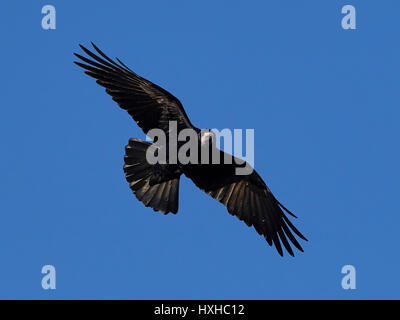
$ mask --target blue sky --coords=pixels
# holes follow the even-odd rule
[[[368,299],[398,298],[400,260],[398,246],[400,176],[398,142],[400,51],[399,1],[282,1],[168,1],[65,2],[66,1],[9,1],[3,4],[1,24],[2,40],[2,103],[0,122],[1,143],[0,224],[0,298],[49,299]],[[124,147],[130,137],[144,138],[144,134],[124,111],[119,109],[104,90],[72,63],[79,43],[89,45],[91,40],[110,56],[117,56],[138,73],[170,91],[180,99],[193,123],[199,128],[255,128],[255,167],[278,198],[299,217],[294,223],[311,240],[304,245],[305,253],[281,258],[255,231],[227,213],[223,206],[199,190],[186,178],[181,180],[179,211],[177,215],[163,215],[143,206],[131,193],[122,171]],[[357,30],[343,30],[341,9],[344,4],[353,4],[357,11]],[[343,290],[341,268],[348,264],[354,265],[357,272],[357,290]],[[56,266],[57,290],[43,290],[41,268],[47,264]],[[56,30],[43,30],[41,9],[47,3],[56,7]]]

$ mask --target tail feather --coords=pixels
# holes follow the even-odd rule
[[[177,213],[178,209],[179,187],[179,181],[180,177],[176,177],[161,183],[150,185],[150,181],[154,174],[154,170],[153,165],[149,164],[146,159],[147,148],[152,144],[138,139],[132,138],[126,147],[126,153],[124,159],[125,164],[124,169],[126,179],[129,183],[131,189],[139,201],[141,201],[145,206],[153,208],[156,211],[160,211],[167,215],[168,212]]]

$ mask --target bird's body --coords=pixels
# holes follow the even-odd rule
[[[249,175],[236,175],[236,169],[246,164],[220,150],[214,149],[220,160],[218,165],[213,160],[210,151],[208,164],[201,161],[201,148],[211,142],[212,133],[203,131],[193,126],[185,112],[180,101],[165,90],[136,74],[117,59],[119,64],[110,59],[93,44],[100,57],[81,46],[82,50],[94,60],[75,54],[86,64],[79,62],[74,62],[87,70],[87,74],[97,79],[97,83],[106,88],[106,92],[118,103],[121,108],[126,110],[147,135],[153,129],[162,129],[169,139],[172,133],[169,127],[171,120],[176,124],[174,135],[178,135],[182,130],[190,129],[195,132],[199,148],[197,163],[184,163],[178,159],[173,163],[168,156],[165,163],[149,163],[147,156],[149,149],[156,145],[132,137],[126,147],[124,171],[131,188],[138,200],[157,211],[177,213],[178,209],[179,187],[179,182],[182,175],[192,180],[196,186],[226,206],[229,213],[236,216],[249,226],[253,226],[258,233],[264,236],[270,245],[274,244],[279,253],[283,254],[281,243],[292,256],[293,254],[290,242],[301,251],[304,251],[292,233],[303,239],[307,240],[293,225],[287,217],[284,211],[292,215],[273,195],[257,172],[253,170]],[[162,144],[157,147],[169,149],[169,144]],[[223,160],[230,157],[232,161],[227,163]],[[182,142],[177,142],[177,148],[182,147]]]

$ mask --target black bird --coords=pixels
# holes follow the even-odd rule
[[[249,226],[253,226],[258,233],[263,236],[271,247],[273,243],[282,257],[283,253],[281,242],[291,256],[295,256],[289,242],[302,252],[303,250],[293,233],[302,239],[308,241],[294,226],[284,212],[296,217],[277,200],[255,170],[250,175],[236,175],[234,169],[238,166],[234,160],[231,164],[222,164],[150,165],[146,159],[146,151],[152,144],[132,137],[126,147],[124,171],[131,188],[138,200],[157,211],[177,213],[180,175],[184,174],[193,181],[195,185],[227,207],[228,212],[242,220]],[[84,62],[74,62],[79,66],[86,69],[85,73],[96,79],[98,84],[105,87],[106,91],[118,105],[129,113],[146,135],[150,129],[157,128],[161,129],[168,134],[169,121],[177,121],[177,131],[190,128],[200,133],[200,130],[192,125],[180,101],[169,92],[136,74],[117,58],[118,63],[110,59],[92,43],[97,55],[80,45],[81,48],[91,59],[75,53],[75,56]]]

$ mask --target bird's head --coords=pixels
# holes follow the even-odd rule
[[[215,137],[215,133],[210,130],[212,129],[202,129],[200,133],[200,140],[202,145],[210,143],[214,140],[215,142],[216,135]]]

